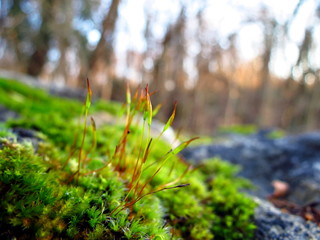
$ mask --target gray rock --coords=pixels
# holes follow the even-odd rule
[[[38,150],[39,143],[42,141],[44,141],[37,135],[39,135],[36,131],[28,129],[20,128],[21,127],[16,127],[14,128],[6,129],[10,134],[10,135],[3,138],[0,138],[0,150],[3,146],[3,141],[9,140],[11,142],[15,142],[22,143],[26,142],[31,143],[35,152]],[[1,126],[0,129],[1,131]]]
[[[10,119],[15,119],[19,117],[19,114],[4,107],[5,106],[0,105],[0,122],[5,122]]]
[[[36,131],[28,129],[20,128],[16,127],[8,130],[13,133],[16,136],[12,138],[9,138],[10,141],[24,142],[25,141],[31,142],[35,150],[37,150],[39,142],[43,140],[38,136],[38,135]],[[19,114],[4,107],[5,106],[0,105],[0,122],[5,122],[9,120],[10,119],[15,119],[19,118]],[[2,145],[0,142],[0,147],[1,149]]]
[[[287,199],[297,204],[303,205],[320,200],[320,133],[315,132],[296,136],[291,136],[280,139],[270,139],[264,134],[257,134],[250,136],[233,136],[226,141],[215,145],[200,146],[192,148],[189,148],[182,152],[185,158],[194,163],[200,163],[204,158],[219,157],[242,167],[240,175],[249,179],[259,188],[253,194],[260,197],[265,198],[273,192],[273,188],[271,184],[273,180],[280,180],[289,184],[290,188]]]
[[[254,220],[257,227],[255,239],[260,240],[316,240],[320,239],[320,228],[314,223],[305,221],[305,220],[298,216],[295,216],[281,212],[280,210],[275,208],[274,206],[267,202],[258,198],[253,198],[259,205],[256,209]]]
[[[240,165],[242,169],[239,175],[249,178],[259,189],[251,193],[259,197],[252,197],[259,205],[256,210],[254,219],[257,226],[256,235],[255,239],[262,240],[291,240],[320,239],[320,228],[314,223],[305,221],[303,218],[282,212],[271,204],[261,199],[269,195],[273,192],[273,188],[270,183],[274,180],[281,180],[289,184],[290,188],[287,198],[287,200],[300,205],[305,205],[311,202],[319,202],[320,198],[320,133],[316,132],[295,136],[291,136],[280,139],[269,139],[267,133],[262,134],[260,133],[249,136],[231,136],[226,140],[221,143],[185,149],[182,153],[186,159],[196,164],[207,158],[218,157],[233,163]]]
[[[39,137],[37,132],[33,130],[29,129],[22,128],[18,127],[14,127],[12,130],[12,131],[17,137],[17,141],[20,142],[26,141],[30,141],[32,142],[34,147],[36,147],[40,141],[42,141],[43,140]]]

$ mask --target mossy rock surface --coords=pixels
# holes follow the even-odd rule
[[[252,239],[255,226],[252,221],[255,205],[253,201],[238,190],[249,185],[248,181],[236,177],[237,168],[218,159],[210,159],[202,166],[195,169],[174,154],[180,149],[174,149],[157,137],[150,141],[147,129],[143,129],[144,124],[139,123],[130,125],[130,132],[122,122],[102,125],[95,129],[93,124],[83,125],[83,103],[73,100],[53,97],[41,90],[34,89],[15,82],[0,78],[0,104],[18,114],[19,118],[10,120],[0,125],[0,239],[182,239]],[[91,106],[89,114],[106,110],[116,118],[127,111],[121,104],[99,101]],[[25,129],[32,132],[38,140],[36,145],[29,139],[21,137],[14,129]],[[144,159],[143,171],[137,175],[136,163]],[[139,176],[136,186],[130,186],[135,175]],[[125,141],[125,149],[119,150]]]

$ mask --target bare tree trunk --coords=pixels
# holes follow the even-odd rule
[[[226,79],[227,91],[227,99],[226,99],[224,120],[223,121],[225,125],[229,125],[232,124],[236,111],[237,107],[237,104],[239,100],[238,94],[239,90],[238,90],[236,78],[239,77],[236,73],[236,67],[238,64],[238,57],[236,47],[236,36],[237,35],[233,34],[229,36],[229,38],[230,46],[228,50],[227,49],[229,57],[228,55],[229,66],[230,64],[228,71]]]
[[[58,48],[60,52],[60,58],[56,68],[53,74],[58,76],[62,78],[64,84],[68,86],[72,86],[72,79],[73,77],[70,70],[71,66],[70,61],[67,56],[68,50],[70,51],[70,46],[73,39],[71,38],[69,33],[73,31],[72,24],[74,15],[74,11],[72,1],[58,1],[58,8],[61,14],[63,14],[65,18],[65,21],[56,23],[54,27],[56,28],[54,31],[57,42]]]
[[[154,76],[152,87],[152,89],[156,90],[160,93],[155,96],[155,100],[156,104],[162,104],[162,110],[159,117],[165,120],[170,117],[173,107],[174,101],[182,103],[186,106],[188,100],[185,96],[186,92],[185,85],[186,79],[186,75],[183,64],[185,57],[185,20],[186,22],[184,8],[182,8],[176,22],[169,27],[162,43],[162,52],[158,59],[156,60],[153,74]],[[183,107],[183,104],[179,104],[175,123],[179,122],[180,126],[187,124],[188,119],[184,117],[186,112],[191,110]]]
[[[112,63],[114,51],[113,48],[114,36],[115,28],[118,17],[118,10],[121,0],[112,0],[110,8],[108,13],[103,21],[101,37],[98,43],[96,48],[92,54],[89,65],[90,70],[89,77],[92,81],[96,83],[96,90],[100,96],[106,99],[110,99],[111,95],[112,87],[112,83],[114,76],[114,67]]]
[[[312,88],[311,98],[309,103],[307,107],[306,120],[306,130],[309,131],[313,130],[318,127],[317,126],[318,114],[317,114],[319,110],[320,92],[320,78],[315,75],[313,75],[315,79],[315,82],[313,87]]]
[[[146,15],[146,22],[145,27],[144,36],[146,43],[146,49],[144,53],[143,54],[143,61],[146,61],[147,59],[150,61],[151,61],[152,49],[152,43],[151,24],[152,17],[145,11]],[[141,83],[144,84],[151,82],[150,75],[148,79],[148,74],[146,69],[145,64],[141,64],[139,70],[141,73]]]
[[[153,77],[151,87],[153,91],[158,91],[156,92],[158,93],[153,96],[153,100],[155,104],[161,104],[164,106],[162,110],[159,114],[158,116],[164,120],[166,119],[167,115],[165,107],[167,107],[169,103],[169,102],[166,101],[168,97],[168,91],[167,91],[165,86],[167,81],[171,81],[174,79],[170,79],[170,77],[168,71],[168,65],[170,65],[170,48],[172,40],[174,34],[171,28],[169,27],[165,35],[161,45],[162,45],[162,51],[160,55],[154,62]]]
[[[269,65],[271,60],[271,56],[273,48],[275,31],[276,23],[273,19],[269,21],[271,22],[266,22],[265,25],[264,51],[262,58],[261,79],[261,84],[257,92],[258,94],[258,99],[257,103],[258,111],[258,126],[263,127],[272,126],[273,122],[272,107],[272,92],[270,80],[270,70]]]
[[[32,76],[38,76],[41,72],[44,66],[47,61],[47,54],[50,48],[50,41],[52,37],[52,32],[50,28],[50,22],[54,22],[55,11],[55,7],[56,1],[54,0],[52,1],[43,1],[42,5],[41,14],[42,19],[40,29],[38,34],[34,40],[35,43],[34,46],[37,46],[30,58],[28,59],[27,66],[27,73]]]
[[[286,127],[293,128],[297,123],[298,119],[296,119],[296,116],[301,115],[297,106],[299,102],[305,96],[307,91],[306,88],[305,77],[308,72],[313,71],[309,69],[309,60],[308,58],[312,43],[312,29],[306,29],[304,39],[299,49],[299,56],[296,63],[294,67],[297,67],[301,69],[303,73],[300,79],[296,79],[293,75],[293,68],[291,71],[291,76],[287,79],[284,90],[286,98],[286,107],[283,113],[282,121],[282,125]]]

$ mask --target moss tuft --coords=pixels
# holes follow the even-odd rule
[[[115,115],[127,111],[127,118],[133,122],[99,126],[96,130],[79,125],[82,103],[50,96],[45,92],[27,87],[19,83],[0,79],[0,103],[11,109],[20,113],[20,119],[13,120],[0,127],[0,239],[183,239],[249,239],[253,237],[254,226],[251,220],[255,206],[252,200],[238,190],[251,185],[246,181],[235,176],[238,168],[217,159],[210,159],[201,167],[194,169],[174,154],[178,152],[191,141],[186,141],[178,148],[171,150],[170,146],[159,138],[152,139],[147,127],[152,123],[153,112],[148,89],[143,90],[140,99],[137,94],[132,98],[127,91],[127,109],[123,109],[120,104],[108,103],[100,101],[93,105],[91,111],[105,110]],[[29,142],[16,143],[15,136],[10,130],[11,126],[16,126],[35,130],[39,132],[42,140],[35,151]],[[142,116],[140,122],[132,116],[140,112]],[[165,126],[165,129],[173,122],[174,112]]]

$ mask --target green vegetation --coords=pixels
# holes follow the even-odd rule
[[[257,128],[255,125],[250,125],[251,124],[247,125],[236,125],[226,126],[219,128],[219,132],[224,133],[230,133],[235,134],[248,135],[256,133],[258,129]]]
[[[0,79],[0,103],[19,113],[21,117],[0,126],[0,239],[189,239],[249,239],[253,238],[254,224],[251,222],[255,204],[238,190],[250,186],[246,180],[235,177],[238,168],[218,159],[210,159],[195,169],[176,155],[195,139],[185,141],[173,149],[158,136],[151,136],[150,129],[154,112],[147,87],[131,96],[131,91],[127,90],[127,103],[124,108],[119,104],[112,104],[100,101],[91,105],[91,92],[88,84],[88,94],[85,104],[70,100],[52,97],[40,90],[33,89],[16,82]],[[9,128],[20,127],[36,130],[41,138],[36,151],[30,142],[19,143]],[[125,114],[126,122],[96,126],[94,120],[89,121],[90,114],[104,110],[114,115]],[[175,109],[164,128],[163,132],[171,125],[175,114]]]
[[[266,136],[271,139],[276,139],[285,137],[285,135],[286,135],[284,131],[279,129],[277,129],[272,131]]]
[[[249,135],[257,133],[258,129],[256,126],[252,125],[234,125],[230,126],[225,126],[220,128],[219,131],[219,132],[223,133],[232,134]],[[272,129],[266,136],[267,138],[274,139],[281,138],[285,136],[285,132],[279,129]]]

